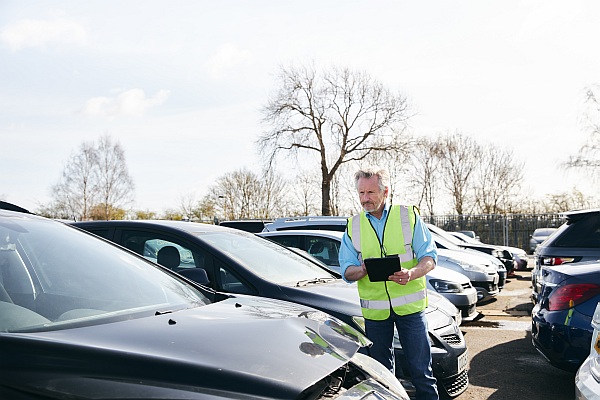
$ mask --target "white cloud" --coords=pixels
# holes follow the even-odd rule
[[[131,116],[138,117],[144,115],[147,109],[163,104],[168,98],[171,93],[167,90],[160,90],[154,96],[147,98],[145,92],[141,89],[130,89],[119,94],[115,97],[95,97],[87,101],[82,110],[82,115],[108,117]]]
[[[0,34],[0,41],[8,46],[11,50],[16,51],[29,47],[42,47],[49,44],[71,44],[82,45],[86,44],[88,36],[87,32],[84,26],[80,23],[62,16],[58,16],[48,20],[34,19],[23,19],[18,21],[2,30]]]
[[[242,50],[232,44],[226,44],[221,46],[213,57],[208,60],[208,69],[211,75],[217,79],[227,75],[230,70],[240,65],[248,63],[251,57],[249,51]]]

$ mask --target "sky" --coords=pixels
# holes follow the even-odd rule
[[[408,122],[414,135],[433,136],[447,132],[459,132],[480,142],[512,151],[515,159],[524,163],[523,191],[535,197],[571,191],[574,187],[588,195],[594,194],[585,176],[559,168],[589,137],[584,125],[586,88],[600,83],[600,54],[597,41],[600,36],[600,2],[595,0],[405,1],[306,0],[301,2],[271,0],[241,1],[72,0],[64,1],[0,0],[0,198],[32,210],[51,201],[51,186],[59,181],[65,164],[84,142],[94,142],[106,134],[122,146],[135,187],[135,209],[158,211],[178,208],[182,198],[194,194],[199,200],[216,180],[227,173],[244,168],[259,172],[261,163],[254,141],[268,128],[262,123],[261,109],[277,88],[277,74],[281,66],[313,64],[323,68],[338,66],[364,71],[390,89],[406,96],[415,114]]]

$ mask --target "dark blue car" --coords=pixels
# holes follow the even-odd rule
[[[532,312],[532,341],[534,346],[552,365],[567,371],[576,371],[589,354],[593,329],[591,323],[595,308],[600,299],[600,261],[594,261],[555,266],[545,269],[540,282],[541,289]]]

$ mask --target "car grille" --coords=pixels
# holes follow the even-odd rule
[[[444,335],[440,336],[448,345],[452,346],[456,346],[461,345],[463,341],[463,337],[461,335],[457,334],[447,334],[449,335]]]
[[[440,381],[443,387],[450,397],[456,397],[467,389],[469,382],[467,370],[462,371],[457,377],[450,378]]]

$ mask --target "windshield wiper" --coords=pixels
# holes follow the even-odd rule
[[[300,287],[310,285],[310,284],[327,283],[335,280],[337,278],[315,278],[313,279],[312,279],[300,281],[296,283],[296,287]]]

